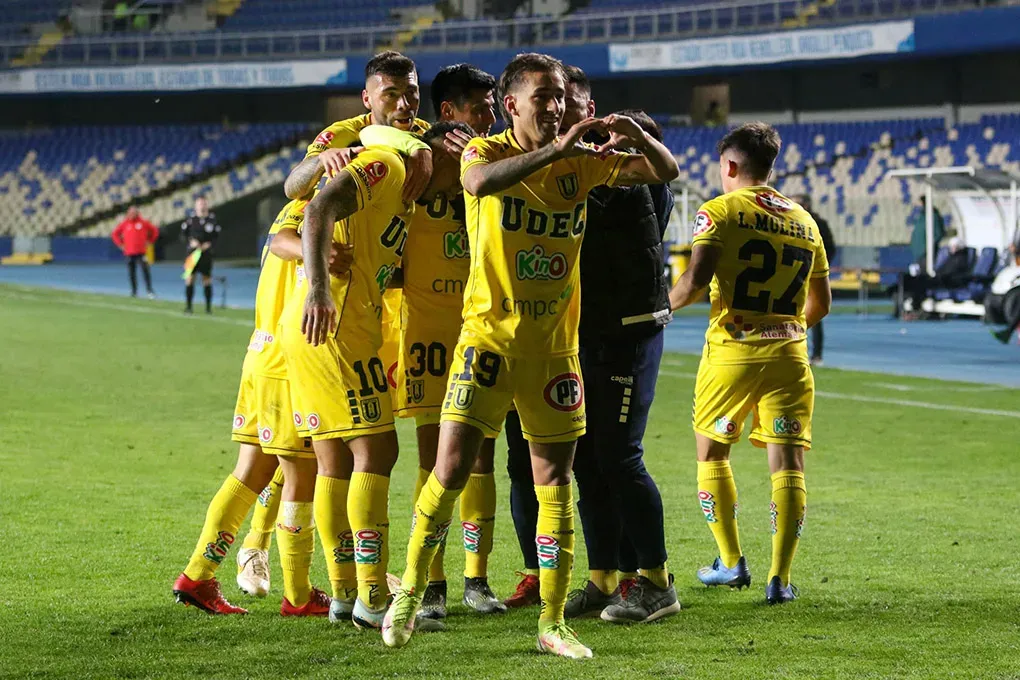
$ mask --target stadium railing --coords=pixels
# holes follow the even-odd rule
[[[996,0],[837,0],[837,10],[822,17],[814,16],[818,0],[731,0],[708,3],[694,3],[651,10],[569,15],[557,18],[521,18],[472,22],[451,20],[428,27],[406,42],[406,26],[393,25],[295,30],[289,27],[260,32],[216,31],[210,32],[88,36],[65,39],[45,56],[43,64],[120,64],[261,59],[266,58],[311,58],[373,53],[380,48],[398,45],[410,52],[574,45],[615,41],[627,42],[749,32],[791,27],[810,15],[810,24],[831,24],[910,16],[991,5]],[[0,42],[0,59],[7,65],[36,42],[17,40]]]

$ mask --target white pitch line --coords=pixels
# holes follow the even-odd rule
[[[869,403],[914,407],[923,409],[996,416],[1020,419],[1020,412],[994,409],[990,409],[908,400],[885,398],[825,391],[816,391],[816,396],[827,398],[847,400]],[[660,375],[682,378],[695,378],[697,374],[664,370],[660,370]]]
[[[58,297],[46,297],[3,291],[0,296],[7,298],[17,299],[35,302],[59,302],[75,306],[82,306],[165,316],[183,320],[188,319],[230,324],[235,325],[253,327],[253,322],[234,318],[206,315],[194,315],[190,316],[183,313],[160,308],[150,308],[80,299],[70,299]]]

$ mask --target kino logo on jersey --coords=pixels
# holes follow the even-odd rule
[[[469,243],[466,229],[461,229],[444,233],[444,256],[448,259],[469,258]]]
[[[423,547],[426,549],[432,549],[437,547],[445,541],[449,528],[451,524],[451,520],[448,520],[436,526],[435,530],[424,538],[423,543]]]
[[[776,435],[798,435],[802,430],[801,422],[797,419],[784,415],[774,419],[773,424],[773,428]]]
[[[715,430],[717,434],[724,435],[732,435],[736,432],[737,426],[730,418],[723,416],[715,420]]]
[[[334,550],[334,562],[337,564],[348,564],[353,563],[355,559],[354,550],[354,537],[351,530],[345,530],[338,535],[339,541],[339,545]]]
[[[208,543],[203,554],[204,558],[216,564],[220,564],[228,552],[230,547],[235,540],[235,536],[231,532],[219,531],[215,541]]]
[[[480,526],[470,521],[463,521],[461,524],[463,531],[463,539],[464,549],[468,552],[478,554],[482,536],[482,530]]]
[[[354,557],[355,563],[364,565],[377,564],[381,561],[382,535],[379,531],[370,529],[364,529],[358,531],[355,536]]]
[[[516,271],[518,280],[560,280],[567,274],[569,267],[567,259],[563,253],[557,252],[546,255],[545,250],[540,246],[535,246],[531,251],[518,251],[516,255]]]
[[[707,491],[699,490],[698,493],[699,503],[707,522],[712,523],[718,522],[715,510],[716,504],[713,494]]]

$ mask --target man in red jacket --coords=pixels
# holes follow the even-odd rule
[[[152,287],[149,266],[145,258],[148,245],[155,243],[159,235],[159,231],[157,227],[140,216],[136,207],[132,206],[128,209],[125,219],[112,231],[112,240],[127,258],[132,297],[137,297],[137,291],[136,265],[141,265],[149,299],[155,298]]]

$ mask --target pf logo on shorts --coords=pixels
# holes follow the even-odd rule
[[[565,373],[552,378],[544,389],[544,397],[547,404],[558,411],[569,412],[578,410],[584,402],[583,386],[580,376],[574,373]]]
[[[317,413],[310,413],[307,417],[307,425],[310,430],[314,430],[318,428],[320,423],[319,417]]]
[[[260,427],[260,440],[264,443],[268,443],[272,441],[273,437],[273,431],[268,427]]]
[[[235,414],[233,421],[233,429],[240,429],[244,426],[246,421],[244,416],[240,414]]]

